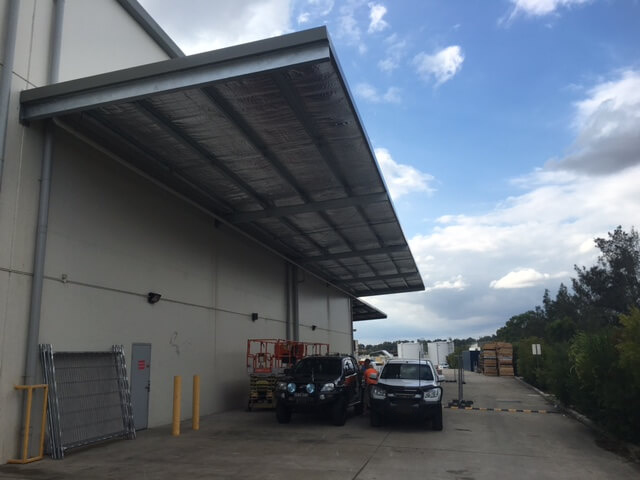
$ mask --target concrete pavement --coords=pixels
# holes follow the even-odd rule
[[[345,427],[336,427],[316,416],[294,415],[290,425],[278,425],[272,411],[252,412],[236,411],[203,417],[199,432],[190,431],[188,421],[183,426],[183,436],[171,437],[169,426],[140,432],[136,441],[121,441],[70,453],[61,461],[46,460],[25,466],[0,465],[0,479],[108,479],[125,478],[148,479],[330,479],[343,480],[404,479],[490,480],[501,479],[636,479],[640,477],[640,468],[624,459],[598,447],[591,431],[581,424],[560,414],[511,413],[444,409],[444,432],[427,431],[410,421],[392,422],[381,428],[370,428],[368,417],[350,416]],[[465,398],[473,400],[476,407],[540,410],[551,409],[539,395],[512,378],[487,377],[466,373]],[[445,402],[457,396],[457,384],[445,383]]]

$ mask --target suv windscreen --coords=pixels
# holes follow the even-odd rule
[[[434,380],[432,371],[429,365],[405,364],[386,364],[380,378],[383,379],[395,379],[418,380]]]
[[[324,375],[339,376],[341,373],[341,358],[308,358],[302,360],[295,365],[293,373],[297,375]]]

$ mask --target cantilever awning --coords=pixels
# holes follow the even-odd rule
[[[361,299],[354,299],[352,302],[352,321],[358,321],[380,319],[387,319],[387,314]]]
[[[21,92],[21,119],[24,123],[53,118],[220,217],[297,264],[356,297],[421,290],[425,288],[401,228],[325,28],[321,27],[280,37],[28,90]]]

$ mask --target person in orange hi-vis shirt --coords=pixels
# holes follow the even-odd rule
[[[370,409],[370,392],[369,392],[371,385],[377,384],[378,380],[378,371],[374,367],[370,359],[366,359],[363,367],[364,371],[364,380],[365,384],[364,397],[364,404],[366,409]]]

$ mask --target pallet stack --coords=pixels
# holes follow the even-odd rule
[[[497,358],[498,364],[498,374],[501,376],[514,376],[513,359],[513,348],[511,343],[498,342],[496,345]]]
[[[487,343],[482,347],[483,367],[483,371],[484,375],[491,376],[497,376],[498,374],[497,354],[496,347],[496,343]]]

